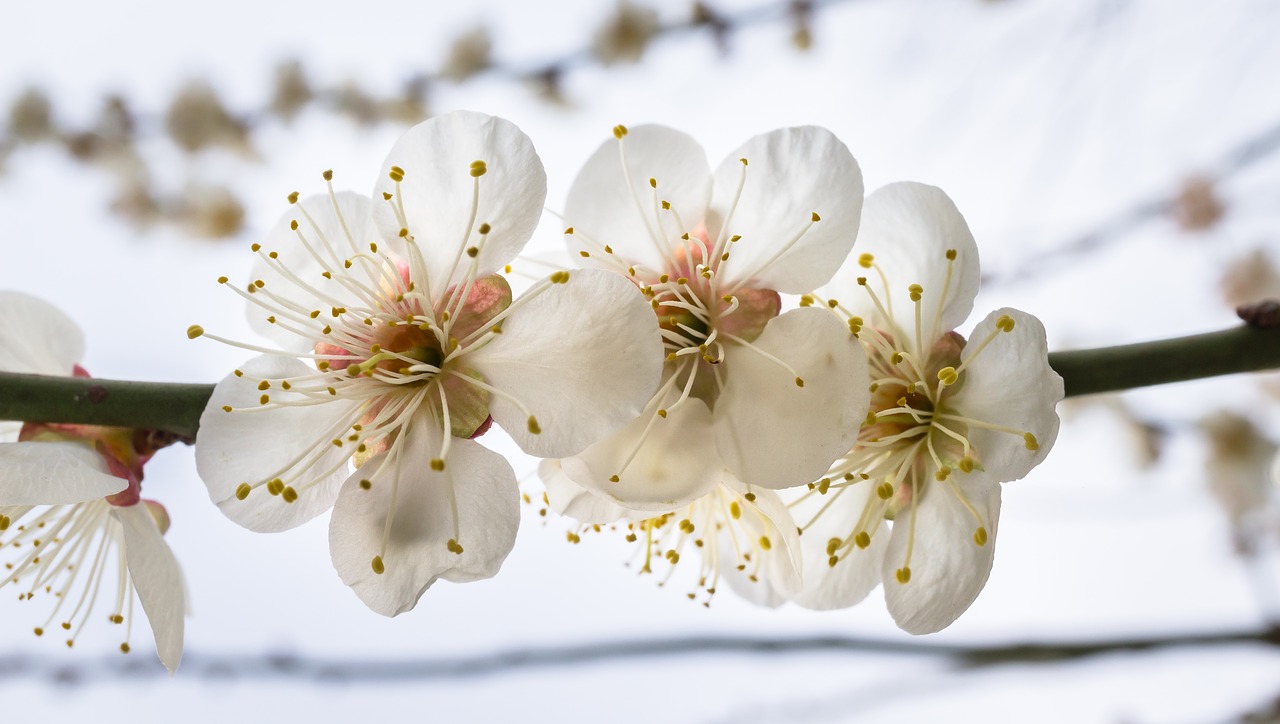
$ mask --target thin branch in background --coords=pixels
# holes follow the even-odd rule
[[[1199,634],[1173,634],[1110,640],[1058,643],[1030,643],[978,646],[907,642],[843,636],[822,636],[787,638],[711,636],[600,641],[574,645],[531,647],[470,656],[390,659],[331,658],[279,653],[253,655],[185,653],[179,677],[187,679],[279,679],[325,683],[394,683],[470,679],[518,672],[610,662],[727,654],[764,657],[801,654],[884,655],[944,659],[962,670],[1013,664],[1038,665],[1060,663],[1109,654],[1242,645],[1280,647],[1280,628]],[[66,664],[56,656],[11,654],[0,657],[0,684],[28,678],[72,686],[113,680],[169,677],[164,667],[147,656],[105,657],[96,660],[76,659]]]
[[[1171,193],[1162,192],[1142,200],[1118,212],[1089,230],[1051,249],[1037,253],[1031,258],[1016,266],[988,275],[983,283],[1009,283],[1030,281],[1047,273],[1059,271],[1063,263],[1080,259],[1117,241],[1146,222],[1174,214],[1185,189],[1179,189]],[[1265,160],[1280,149],[1280,122],[1228,150],[1214,165],[1212,170],[1196,178],[1197,183],[1215,186]]]

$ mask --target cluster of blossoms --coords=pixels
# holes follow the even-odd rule
[[[913,183],[892,184],[865,198],[859,166],[843,143],[821,127],[783,129],[749,139],[713,172],[696,141],[668,127],[618,127],[581,170],[564,207],[565,241],[579,268],[558,269],[515,295],[507,274],[543,215],[547,179],[532,143],[514,124],[478,113],[456,112],[414,126],[391,149],[371,197],[335,191],[328,171],[324,195],[289,197],[290,209],[253,250],[256,260],[248,285],[219,281],[247,302],[250,324],[270,345],[230,340],[194,324],[187,332],[258,353],[217,385],[200,420],[195,462],[214,502],[233,522],[263,533],[290,529],[331,509],[329,547],[337,575],[373,610],[390,617],[411,609],[435,580],[470,582],[495,575],[514,544],[520,513],[517,477],[505,458],[476,441],[496,422],[524,452],[538,457],[548,505],[587,528],[618,530],[639,547],[643,572],[698,557],[698,583],[708,601],[722,583],[759,604],[831,608],[855,605],[883,580],[888,608],[903,630],[924,634],[950,625],[976,598],[992,567],[1002,482],[1020,479],[1041,461],[1056,438],[1062,381],[1048,366],[1045,332],[1035,317],[1008,308],[990,314],[966,339],[954,330],[968,318],[980,282],[977,247],[960,213],[940,189]],[[159,536],[166,524],[160,508],[138,497],[147,440],[59,425],[27,425],[20,442],[0,448],[0,507],[0,532],[19,520],[13,581],[64,593],[91,559],[93,587],[79,599],[92,605],[106,552],[121,549],[121,602],[136,586],[168,665],[181,641],[181,578]],[[0,369],[68,375],[79,351],[66,344],[34,361],[0,357]],[[33,539],[48,525],[68,553],[54,558]]]

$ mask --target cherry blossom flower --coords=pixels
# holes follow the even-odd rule
[[[1037,318],[1015,309],[998,309],[976,325],[968,340],[954,331],[970,314],[980,281],[977,246],[962,216],[942,190],[917,183],[896,183],[876,191],[866,201],[857,254],[820,295],[808,301],[829,306],[848,318],[866,347],[871,367],[871,407],[854,447],[792,505],[803,530],[805,591],[794,599],[804,606],[822,609],[849,606],[861,600],[883,579],[888,608],[900,628],[917,635],[945,628],[969,607],[985,584],[992,565],[1003,482],[1020,479],[1045,458],[1060,427],[1054,405],[1063,398],[1063,381],[1048,365],[1045,331]]]
[[[827,282],[848,254],[858,227],[862,195],[861,173],[849,150],[831,132],[815,127],[783,129],[753,138],[728,157],[713,176],[701,147],[686,134],[662,126],[621,127],[588,161],[571,188],[565,209],[566,240],[585,265],[613,269],[630,277],[650,301],[660,323],[666,361],[661,384],[638,417],[617,434],[559,463],[567,478],[632,510],[666,514],[712,494],[727,473],[750,489],[795,487],[815,478],[852,446],[868,405],[866,356],[848,328],[823,310],[799,309],[782,314],[780,293],[800,294]]]
[[[178,668],[183,646],[186,591],[178,565],[163,537],[169,526],[168,515],[159,503],[141,498],[142,466],[162,443],[146,431],[76,425],[28,423],[0,429],[0,561],[5,565],[0,587],[17,587],[20,600],[52,600],[52,611],[34,631],[38,637],[57,630],[70,648],[88,621],[101,614],[100,597],[104,583],[115,582],[115,595],[108,595],[107,621],[126,626],[121,651],[129,653],[136,593],[152,629],[159,657],[171,673]],[[82,331],[58,309],[37,298],[15,292],[0,292],[0,371],[32,374],[89,376],[78,364],[84,347]]]
[[[706,594],[702,601],[707,606],[724,582],[737,594],[758,605],[776,608],[801,591],[801,547],[796,522],[776,491],[751,488],[727,476],[708,493],[678,509],[656,515],[626,509],[602,493],[578,485],[564,473],[558,460],[543,460],[538,471],[546,489],[548,506],[576,520],[585,528],[602,529],[605,523],[625,530],[626,540],[637,544],[636,564],[640,573],[649,574],[664,567],[668,570],[661,583],[665,586],[682,562],[693,556],[699,561],[695,586]],[[696,589],[687,594],[691,601],[700,598]],[[579,534],[570,533],[570,540],[580,540]]]
[[[543,456],[573,455],[636,417],[658,383],[662,360],[658,324],[639,290],[625,278],[601,270],[557,271],[516,299],[500,270],[520,252],[540,218],[545,197],[545,173],[529,139],[510,122],[478,113],[456,112],[429,120],[408,131],[390,151],[372,200],[346,192],[300,200],[254,250],[259,258],[248,288],[227,284],[249,302],[251,324],[280,347],[266,347],[216,339],[263,353],[219,383],[201,419],[196,463],[214,501],[233,520],[258,532],[288,529],[332,508],[330,549],[340,577],[376,612],[393,616],[411,608],[434,580],[469,581],[493,577],[513,545],[520,514],[515,476],[505,459],[474,441],[496,421],[526,453]]]

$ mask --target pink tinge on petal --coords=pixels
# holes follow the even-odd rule
[[[111,505],[119,507],[126,507],[136,505],[141,499],[140,475],[135,475],[133,471],[110,454],[104,454],[103,457],[111,474],[128,481],[128,487],[118,493],[108,496],[105,500]]]
[[[344,370],[353,363],[358,361],[356,357],[348,350],[342,347],[324,342],[316,343],[314,350],[317,355],[340,356],[344,359],[336,359],[328,360],[331,369],[338,370]]]
[[[484,421],[468,438],[473,440],[480,437],[489,431],[493,424],[493,419],[490,414]]]
[[[449,336],[462,340],[477,330],[490,325],[492,320],[511,305],[513,297],[512,291],[506,279],[500,275],[495,274],[475,281],[467,292],[467,296],[458,309],[450,309],[454,319]],[[446,300],[452,300],[457,288],[452,286],[442,298]]]
[[[162,535],[166,534],[171,524],[171,520],[166,508],[158,502],[151,499],[141,499],[142,504],[146,506],[147,511],[155,522],[159,531]]]
[[[744,339],[749,342],[758,338],[769,321],[778,316],[781,308],[781,297],[776,291],[768,289],[739,289],[732,294],[738,300],[738,306],[732,313],[725,315],[724,311],[731,306],[721,300],[719,327],[722,331]]]
[[[78,364],[73,366],[72,376],[79,378],[90,378],[92,377],[85,368]]]

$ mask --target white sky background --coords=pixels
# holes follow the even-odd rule
[[[748,137],[783,125],[824,124],[846,141],[862,166],[868,190],[901,178],[938,184],[954,198],[977,236],[985,270],[1006,271],[1152,195],[1168,194],[1243,140],[1280,123],[1280,7],[1270,2],[863,0],[820,11],[811,53],[793,51],[786,22],[765,24],[736,35],[727,61],[701,33],[658,41],[640,66],[572,70],[565,80],[573,109],[550,107],[515,83],[494,79],[432,89],[433,111],[468,108],[511,118],[532,137],[549,172],[549,208],[558,209],[580,164],[619,122],[672,124],[701,139],[713,164]],[[789,721],[919,720],[1200,721],[1220,718],[1274,696],[1280,685],[1280,654],[1245,648],[1108,657],[1096,662],[950,673],[937,661],[864,656],[696,657],[639,660],[403,685],[329,686],[275,680],[110,680],[69,689],[0,677],[6,717],[44,713],[61,720],[218,721],[304,715],[314,721],[405,710],[430,720]],[[665,590],[621,565],[631,546],[596,535],[573,547],[529,510],[514,553],[492,582],[435,586],[412,612],[390,621],[368,611],[331,571],[325,518],[288,534],[265,536],[244,532],[210,506],[186,448],[162,452],[147,469],[146,494],[165,503],[175,523],[167,536],[187,573],[194,613],[188,622],[188,652],[283,652],[333,658],[469,655],[523,646],[686,634],[864,634],[902,640],[876,593],[857,609],[828,613],[758,610],[722,592],[709,611],[686,601],[680,576]],[[1249,580],[1230,548],[1226,526],[1204,490],[1201,443],[1184,428],[1207,409],[1231,405],[1280,431],[1277,404],[1238,377],[1131,393],[1133,405],[1176,426],[1166,457],[1152,472],[1138,472],[1119,424],[1095,409],[1073,415],[1049,460],[1024,481],[1006,486],[996,566],[983,596],[938,642],[989,642],[1246,628],[1263,620]],[[225,182],[247,203],[247,231],[234,241],[189,240],[170,226],[140,236],[106,211],[110,181],[49,146],[21,150],[0,179],[0,286],[52,299],[87,330],[89,371],[104,377],[213,383],[246,357],[241,352],[184,336],[189,323],[250,340],[240,301],[213,280],[248,274],[249,244],[283,212],[288,191],[320,192],[320,170],[334,168],[336,185],[366,192],[400,127],[363,128],[314,108],[288,128],[271,121],[253,136],[262,164],[215,152],[188,159],[162,139],[144,147],[158,177],[176,187],[190,177]],[[298,56],[318,86],[353,78],[374,92],[391,93],[415,71],[437,67],[450,38],[482,21],[492,25],[498,59],[541,61],[583,46],[611,4],[586,1],[435,3],[382,0],[374,11],[338,3],[228,1],[203,5],[151,2],[10,4],[0,25],[0,108],[32,82],[49,90],[62,121],[84,126],[107,91],[123,92],[138,110],[158,112],[186,78],[207,76],[236,111],[264,106],[278,60]],[[1053,349],[1143,340],[1228,326],[1235,320],[1215,289],[1226,263],[1260,245],[1280,261],[1280,157],[1229,180],[1225,223],[1191,236],[1166,219],[1147,223],[1096,255],[1068,261],[1032,282],[988,287],[975,305],[975,320],[997,306],[1018,306],[1044,319]],[[0,600],[0,655],[19,651],[76,665],[115,650],[119,631],[90,626],[72,651],[29,635],[46,609]],[[529,250],[557,249],[560,223],[550,215]],[[148,633],[140,630],[129,662],[151,655]],[[666,2],[664,17],[681,19],[689,3]],[[519,474],[534,462],[513,454]],[[722,11],[758,4],[724,1]],[[513,451],[492,433],[485,442]]]

